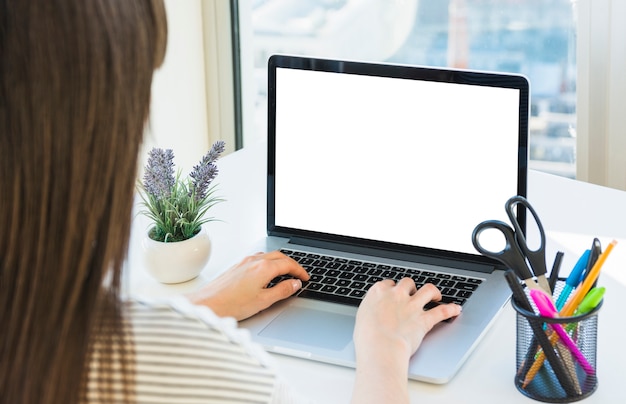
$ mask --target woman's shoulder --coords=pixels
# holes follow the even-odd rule
[[[282,403],[298,403],[307,402],[288,386],[276,371],[271,357],[258,345],[252,342],[248,331],[237,328],[237,322],[231,318],[220,318],[206,307],[194,305],[183,297],[161,300],[135,297],[124,302],[124,318],[126,334],[132,341],[133,362],[132,389],[137,402],[179,402],[202,403],[253,402]],[[103,362],[99,355],[93,355],[91,362],[85,402],[99,401],[100,385],[120,380],[119,371]],[[113,382],[114,390],[123,389],[123,384]]]
[[[209,400],[224,401],[235,400],[268,402],[276,387],[277,377],[271,358],[262,348],[251,341],[247,331],[238,328],[235,319],[217,317],[209,308],[193,305],[183,297],[165,300],[132,299],[126,302],[127,320],[130,324],[134,346],[136,373],[136,385],[139,396],[148,395],[150,399],[165,395],[190,394]]]

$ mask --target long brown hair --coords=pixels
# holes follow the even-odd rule
[[[127,253],[138,153],[148,112],[153,70],[163,61],[166,39],[165,11],[161,0],[45,0],[0,0],[0,401],[14,403],[76,403],[85,384],[86,366],[94,337],[112,320],[115,332],[106,336],[109,346],[119,346],[123,338],[122,314],[119,296],[122,266]]]

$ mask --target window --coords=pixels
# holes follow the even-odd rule
[[[242,82],[242,98],[244,125],[244,144],[266,137],[266,59],[273,53],[284,53],[383,62],[437,66],[520,73],[528,77],[531,83],[530,166],[536,169],[572,178],[576,177],[576,3],[570,0],[273,0],[239,1],[239,26],[242,54],[250,59],[242,65],[242,73],[255,79]]]

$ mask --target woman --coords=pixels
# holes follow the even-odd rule
[[[250,256],[194,295],[165,302],[125,301],[120,300],[121,271],[128,247],[138,153],[149,108],[152,74],[164,58],[166,38],[165,11],[161,0],[0,0],[0,182],[2,189],[0,202],[0,397],[6,403],[143,402],[226,402],[230,400],[272,402],[297,401],[297,396],[284,385],[270,359],[226,318],[244,319],[294,293],[309,276],[301,266],[278,252]],[[354,402],[407,402],[407,360],[433,325],[460,312],[458,305],[442,305],[425,313],[423,305],[441,296],[432,284],[418,290],[409,278],[399,282],[383,281],[371,288],[359,310],[355,332],[357,363]],[[299,280],[285,281],[269,290],[263,287],[276,275],[290,273]]]

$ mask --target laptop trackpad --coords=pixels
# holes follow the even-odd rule
[[[292,306],[287,308],[259,333],[261,336],[309,346],[314,346],[326,349],[341,351],[351,342],[355,321],[355,317],[326,311]]]

